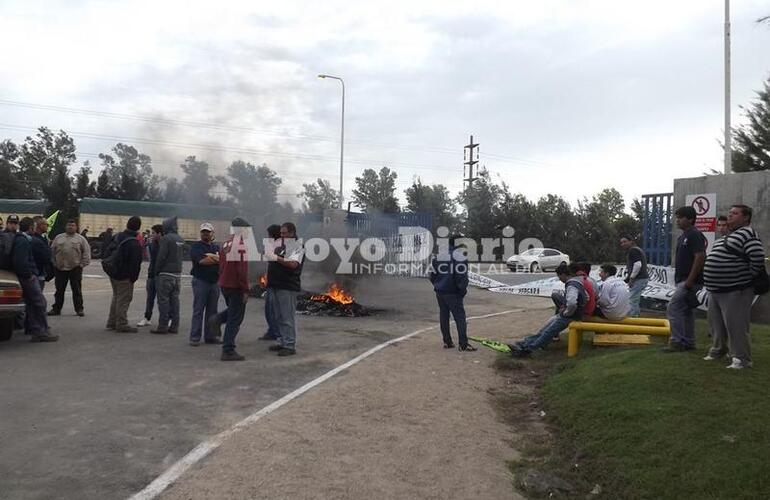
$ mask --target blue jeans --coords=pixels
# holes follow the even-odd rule
[[[686,347],[691,348],[695,348],[695,330],[694,323],[695,319],[693,306],[696,301],[693,296],[700,287],[696,286],[691,290],[687,290],[684,285],[684,281],[676,284],[676,289],[667,307],[667,317],[670,324],[671,336],[670,341],[673,343],[678,343]]]
[[[437,300],[439,308],[439,316],[440,328],[444,344],[448,345],[452,344],[452,339],[450,333],[450,312],[454,319],[458,333],[458,342],[461,347],[468,346],[467,331],[467,322],[463,302],[463,297],[458,294],[442,294],[436,293]]]
[[[557,313],[549,319],[543,326],[538,333],[527,337],[515,344],[523,350],[531,351],[545,347],[557,335],[567,327],[574,318],[566,318]]]
[[[207,319],[211,316],[217,314],[217,309],[220,293],[219,285],[215,282],[213,283],[194,277],[192,278],[193,299],[193,310],[190,337],[191,340],[199,340],[204,329],[203,325],[205,324],[205,340],[212,340],[216,337],[209,327]]]
[[[222,346],[223,352],[231,352],[235,351],[235,340],[240,328],[242,322],[244,318],[246,305],[243,301],[243,293],[240,289],[225,288],[221,288],[221,292],[227,305],[227,309],[225,311],[218,313],[218,320],[222,323],[226,323]]]
[[[265,317],[268,329],[265,335],[273,339],[278,339],[280,336],[280,330],[273,311],[274,293],[269,287],[265,292],[264,296],[265,300]]]
[[[151,320],[153,310],[155,302],[156,294],[155,277],[148,277],[146,281],[146,306],[144,316],[147,321]]]
[[[640,301],[641,295],[648,283],[649,279],[645,278],[643,279],[636,279],[630,289],[629,297],[630,309],[628,317],[640,317]]]

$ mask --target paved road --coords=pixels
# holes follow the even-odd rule
[[[85,318],[74,316],[69,295],[62,316],[53,318],[50,325],[62,340],[48,344],[31,344],[18,332],[10,342],[0,343],[0,486],[0,498],[27,499],[58,498],[97,499],[125,497],[137,491],[208,436],[224,430],[247,415],[380,342],[435,322],[435,299],[425,279],[363,279],[355,283],[354,293],[362,304],[388,309],[384,314],[368,318],[299,318],[299,355],[281,359],[267,352],[267,343],[256,339],[265,331],[262,300],[254,299],[248,304],[246,320],[238,340],[239,351],[248,358],[243,363],[222,363],[218,346],[190,347],[187,343],[191,298],[189,281],[182,291],[182,322],[180,335],[155,336],[145,330],[137,334],[119,334],[103,329],[110,297],[109,284],[92,265],[85,281]],[[509,308],[517,298],[473,290],[467,298],[468,307],[484,313]],[[138,286],[130,312],[132,322],[141,318],[145,295],[142,286]],[[322,289],[323,277],[306,280],[308,289]]]

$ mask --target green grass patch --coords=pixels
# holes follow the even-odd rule
[[[745,499],[770,498],[770,330],[768,326],[752,325],[754,369],[728,370],[724,361],[702,361],[709,342],[704,321],[698,321],[699,349],[688,353],[664,354],[657,345],[644,348],[581,349],[579,357],[558,363],[542,387],[542,397],[548,420],[556,426],[556,457],[572,457],[577,449],[581,483],[601,485],[603,498],[646,499]],[[548,352],[546,359],[565,355],[561,350]],[[574,468],[574,464],[562,463],[562,468]]]

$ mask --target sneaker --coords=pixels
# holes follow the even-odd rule
[[[196,346],[196,347],[200,345],[201,341],[200,339],[190,339],[189,344],[192,346]]]
[[[146,327],[151,325],[151,323],[148,319],[144,318],[142,318],[137,324],[136,326],[139,327]]]
[[[222,333],[221,324],[218,314],[217,315],[213,315],[208,318],[207,323],[209,327],[210,331],[212,331],[216,337],[222,337]]]
[[[294,355],[296,354],[296,350],[293,348],[281,348],[278,352],[278,356],[282,357]]]
[[[58,341],[59,337],[60,336],[56,335],[47,332],[40,334],[31,336],[30,339],[31,342],[53,342]]]
[[[84,317],[84,311],[82,310],[78,310],[80,311],[76,311],[76,315],[80,317]]]
[[[61,311],[59,310],[52,309],[46,314],[49,316],[57,316],[61,315]]]
[[[681,343],[675,342],[671,342],[670,344],[662,348],[661,352],[667,353],[684,352],[692,349],[689,349]]]
[[[284,348],[280,345],[276,344],[269,347],[269,351],[274,352],[279,352],[279,351]]]
[[[736,358],[732,358],[732,363],[725,368],[732,369],[738,369],[749,368],[753,367],[753,362],[750,361],[746,362],[742,362],[740,359]]]
[[[721,359],[727,356],[723,355],[714,355],[709,352],[706,356],[702,358],[705,361],[712,361]]]
[[[228,352],[223,352],[221,356],[221,360],[224,361],[241,361],[245,360],[245,357],[239,354],[235,351],[232,351]]]
[[[136,328],[128,326],[123,326],[125,327],[117,327],[116,326],[115,331],[119,333],[137,333],[138,331]]]

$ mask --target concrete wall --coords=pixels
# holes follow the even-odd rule
[[[709,193],[716,193],[717,215],[726,215],[731,205],[738,203],[750,206],[753,210],[753,217],[752,224],[764,244],[766,255],[770,257],[770,171],[761,171],[723,175],[716,175],[674,180],[674,209],[681,206],[685,205],[685,197],[690,194]],[[770,323],[770,295],[764,295],[754,307],[753,314],[753,320],[765,323]],[[676,246],[676,240],[681,232],[674,226],[672,233],[672,252]]]

